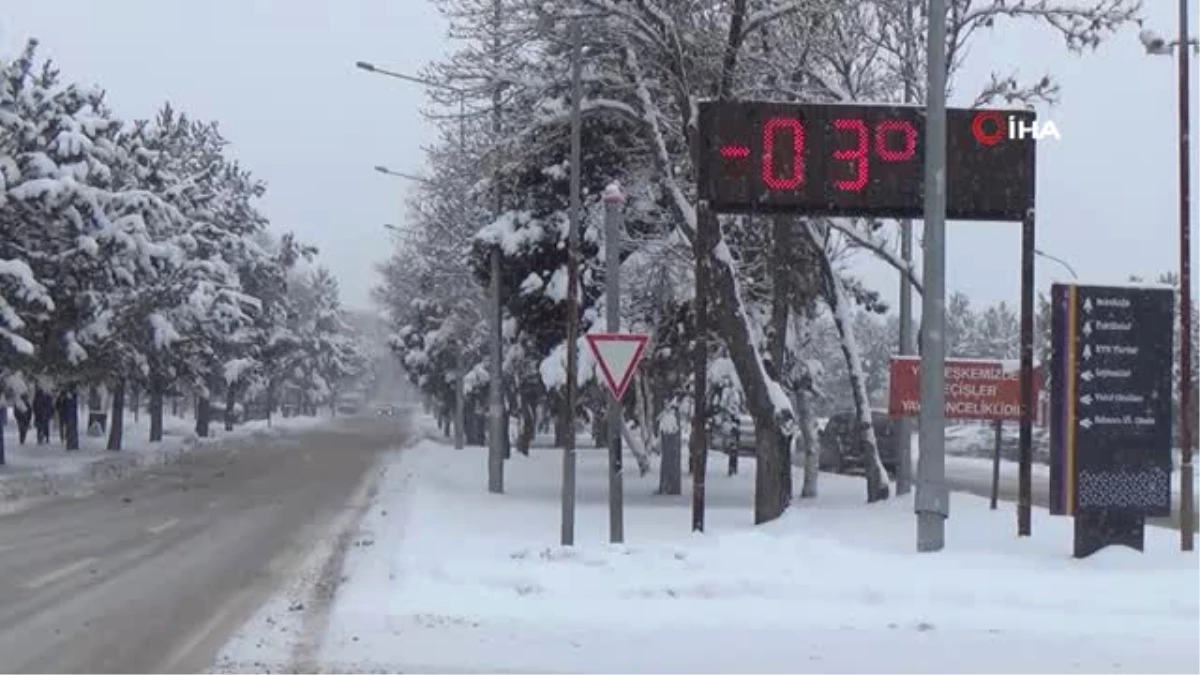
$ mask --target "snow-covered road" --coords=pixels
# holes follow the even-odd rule
[[[237,445],[192,454],[187,462],[154,468],[129,478],[103,484],[88,496],[50,501],[0,518],[0,672],[196,672],[208,667],[221,644],[285,581],[294,575],[304,552],[329,535],[331,523],[349,507],[348,498],[367,481],[380,451],[401,444],[405,430],[396,419],[359,419],[272,438],[248,439]]]

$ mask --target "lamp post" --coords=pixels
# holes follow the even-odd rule
[[[503,462],[507,441],[507,426],[504,419],[504,406],[502,385],[503,371],[503,349],[501,287],[499,280],[501,261],[500,250],[497,245],[490,254],[491,281],[489,291],[491,298],[490,317],[491,347],[489,351],[489,423],[488,483],[490,492],[503,492]],[[452,93],[457,96],[459,105],[459,155],[465,154],[466,118],[466,90],[439,82],[386,69],[366,61],[356,61],[355,65],[358,69],[391,77],[411,83]],[[382,167],[375,167],[383,173],[405,176]],[[494,216],[500,212],[497,198]],[[498,106],[494,112],[494,117],[498,115]]]
[[[378,165],[373,168],[377,172],[386,175],[400,178],[428,185],[432,183],[429,179],[416,175],[393,170],[381,165]]]
[[[1179,232],[1180,332],[1180,372],[1179,395],[1181,451],[1180,478],[1181,503],[1180,509],[1181,550],[1194,551],[1195,502],[1194,497],[1194,461],[1192,445],[1192,429],[1195,419],[1191,412],[1192,373],[1191,314],[1190,158],[1189,59],[1188,47],[1200,52],[1200,41],[1189,36],[1187,0],[1178,0],[1178,38],[1170,41],[1146,29],[1138,35],[1148,55],[1177,55],[1178,63]]]
[[[1078,280],[1079,277],[1073,267],[1063,259],[1045,252],[1044,250],[1034,248],[1034,255],[1058,264],[1064,268],[1069,273],[1073,279]]]

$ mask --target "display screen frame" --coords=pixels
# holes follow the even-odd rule
[[[704,101],[699,104],[698,197],[718,213],[795,213],[815,216],[921,218],[924,211],[925,110],[921,106],[740,101]],[[1023,221],[1034,209],[1036,178],[1036,137],[1027,131],[1035,127],[1036,112],[1023,109],[947,109],[947,220]],[[803,149],[801,167],[792,159],[796,149]]]

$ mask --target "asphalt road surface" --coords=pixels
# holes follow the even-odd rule
[[[991,494],[991,474],[984,475],[973,472],[956,472],[952,464],[948,464],[946,469],[947,473],[947,481],[951,490],[969,493],[989,498]],[[1002,501],[1016,503],[1018,499],[1018,478],[1014,467],[1010,464],[1002,468],[997,498]],[[1049,509],[1049,487],[1044,480],[1039,480],[1035,477],[1033,482],[1032,499],[1034,505]],[[1146,523],[1153,526],[1166,527],[1178,530],[1181,525],[1177,501],[1171,517],[1157,518],[1147,518]],[[1196,531],[1200,531],[1200,527],[1196,527]]]
[[[153,469],[138,476],[104,485],[87,497],[57,500],[0,519],[0,672],[202,672],[210,666],[217,651],[299,564],[310,543],[344,507],[382,450],[401,446],[408,428],[401,418],[347,419],[330,427],[196,451],[187,464]]]

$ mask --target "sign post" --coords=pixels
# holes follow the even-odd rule
[[[1052,288],[1053,383],[1051,393],[1051,513],[1074,516],[1074,556],[1082,559],[1106,546],[1120,544],[1143,550],[1145,517],[1171,514],[1172,430],[1172,360],[1174,293],[1171,289],[1055,284]]]
[[[935,61],[944,58],[943,22],[930,19],[930,109],[908,105],[838,104],[716,100],[699,105],[696,248],[701,251],[707,220],[723,213],[793,213],[807,216],[924,218],[926,267],[922,284],[926,297],[921,352],[929,366],[924,398],[938,408],[921,424],[922,460],[915,503],[918,514],[918,550],[937,551],[944,546],[944,521],[949,513],[949,496],[945,486],[942,370],[945,352],[938,339],[944,329],[944,229],[946,219],[1022,222],[1021,321],[1022,461],[1031,460],[1030,421],[1034,412],[1032,359],[1034,214],[1037,134],[1008,138],[987,132],[986,125],[1006,121],[1020,129],[1037,128],[1033,111],[945,108],[943,74]],[[702,257],[697,253],[697,297],[702,298]],[[929,12],[934,18],[945,11],[945,2],[932,0]],[[1018,534],[1029,535],[1029,526],[1018,509]],[[705,373],[697,368],[697,388]]]
[[[605,190],[602,198],[605,205],[606,304],[607,329],[612,334],[618,333],[620,329],[620,245],[623,222],[622,208],[625,201],[619,183],[613,182]],[[608,411],[609,499],[610,543],[624,543],[623,511],[623,477],[621,433],[623,429],[623,417],[619,398],[615,396],[609,401]]]

